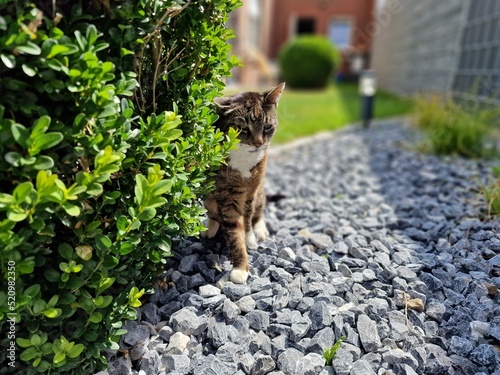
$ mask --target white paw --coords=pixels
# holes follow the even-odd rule
[[[213,238],[217,233],[219,229],[220,225],[218,222],[212,219],[208,219],[207,226],[208,229],[200,234],[204,238]]]
[[[248,249],[257,249],[258,247],[258,246],[255,235],[252,230],[251,232],[246,233],[245,238],[245,243]]]
[[[230,275],[230,279],[233,283],[238,284],[244,284],[246,281],[248,277],[248,272],[242,269],[237,268],[233,268]]]
[[[266,239],[269,235],[269,233],[266,227],[265,223],[263,219],[262,219],[255,223],[255,224],[253,228],[256,236],[259,241],[262,241]]]

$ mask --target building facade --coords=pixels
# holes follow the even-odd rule
[[[436,2],[432,0],[402,0],[394,1],[386,0],[374,17],[379,27],[374,31],[373,64],[379,86],[390,91],[403,94],[413,94],[421,92],[432,92],[446,94],[465,99],[471,99],[477,102],[500,103],[500,0],[453,0]]]
[[[273,0],[273,22],[268,54],[272,58],[276,58],[284,43],[297,35],[309,33],[323,35],[329,38],[342,52],[343,60],[340,73],[345,76],[356,76],[360,70],[370,67],[372,39],[371,23],[374,17],[374,0],[351,0],[347,1],[331,0]]]
[[[234,81],[244,85],[253,85],[270,81],[277,75],[276,62],[280,49],[289,40],[300,34],[319,34],[329,38],[342,52],[343,60],[339,72],[342,77],[356,77],[360,70],[369,68],[371,59],[372,36],[375,0],[243,0],[243,5],[232,14],[230,25],[235,31],[236,37],[233,42],[234,52],[244,64],[244,68],[234,69]]]

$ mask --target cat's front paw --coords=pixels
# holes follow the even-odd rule
[[[233,283],[238,284],[244,284],[246,281],[248,277],[248,271],[238,268],[233,268],[230,275],[230,279]]]
[[[219,229],[220,225],[217,221],[214,220],[209,218],[207,224],[207,230],[201,233],[201,236],[204,238],[213,238],[217,233]]]
[[[258,240],[258,241],[262,241],[266,239],[269,235],[269,233],[266,227],[265,223],[263,219],[261,219],[254,225],[253,229]]]
[[[251,232],[246,233],[245,238],[245,243],[248,249],[252,249],[253,250],[258,248],[258,246],[255,234],[254,235],[253,231],[249,231]]]

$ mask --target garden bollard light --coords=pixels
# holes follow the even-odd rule
[[[376,90],[376,81],[374,72],[371,70],[365,70],[360,73],[359,84],[359,89],[362,100],[361,107],[361,113],[363,125],[364,128],[368,128],[373,115],[373,102]]]

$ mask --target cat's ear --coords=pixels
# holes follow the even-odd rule
[[[264,100],[266,104],[271,105],[275,105],[277,106],[281,95],[285,87],[285,81],[269,91],[264,93]]]
[[[228,114],[236,109],[234,98],[232,96],[229,96],[225,97],[217,97],[213,100],[216,106],[216,109],[219,114]]]

